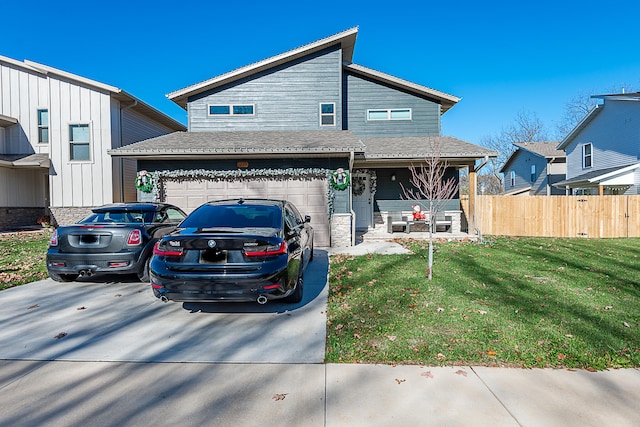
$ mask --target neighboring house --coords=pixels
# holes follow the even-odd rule
[[[37,224],[38,217],[50,214],[53,223],[62,224],[72,222],[82,217],[93,207],[111,202],[137,200],[134,183],[137,168],[134,160],[112,159],[106,151],[141,140],[185,129],[181,124],[120,89],[31,61],[20,61],[0,56],[0,229],[15,228]]]
[[[500,171],[504,176],[504,195],[564,195],[565,191],[552,185],[566,178],[566,159],[564,151],[556,149],[558,142],[529,142],[527,143],[515,143],[516,148]]]
[[[557,187],[570,189],[570,194],[579,195],[593,195],[640,194],[640,92],[635,93],[602,95],[592,96],[603,100],[562,140],[558,148],[566,152],[567,160],[567,175],[566,180],[556,183]]]
[[[475,178],[475,160],[497,155],[493,151],[453,138],[440,136],[441,116],[459,101],[457,97],[351,63],[358,29],[352,29],[232,71],[166,95],[188,112],[188,132],[178,132],[110,151],[111,156],[137,159],[139,168],[151,173],[156,183],[153,193],[140,196],[174,203],[189,211],[208,200],[229,197],[269,197],[290,199],[305,214],[311,215],[318,246],[349,246],[355,241],[355,229],[380,226],[390,210],[411,210],[411,202],[401,200],[401,183],[407,186],[410,176],[408,166],[424,161],[432,141],[441,146],[441,158],[449,162],[449,175],[457,178],[459,169],[469,169]],[[460,201],[455,198],[447,207],[460,212]]]

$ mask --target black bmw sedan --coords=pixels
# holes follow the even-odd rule
[[[304,270],[313,257],[313,232],[309,215],[303,218],[296,207],[288,201],[260,199],[235,199],[205,203],[190,214],[178,227],[176,231],[162,238],[156,245],[150,266],[150,279],[154,295],[164,301],[256,301],[261,304],[273,299],[283,299],[287,302],[296,303],[302,300]]]

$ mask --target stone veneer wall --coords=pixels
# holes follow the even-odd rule
[[[40,225],[36,222],[40,217],[46,215],[46,208],[32,207],[4,207],[0,209],[0,231],[13,230],[28,227],[37,227]]]
[[[91,207],[49,207],[52,225],[56,226],[69,225],[74,224],[85,217],[91,213]]]
[[[331,247],[337,248],[340,247],[348,247],[352,246],[351,226],[352,220],[351,214],[343,213],[342,214],[334,213],[331,222]]]

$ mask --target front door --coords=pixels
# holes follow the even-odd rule
[[[355,215],[355,221],[356,229],[367,229],[373,227],[373,220],[372,197],[370,185],[370,177],[368,173],[354,173],[352,179],[353,208]]]

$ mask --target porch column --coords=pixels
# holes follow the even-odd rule
[[[469,172],[469,208],[467,221],[468,223],[468,234],[475,234],[475,208],[476,202],[477,184],[477,180],[476,173],[473,166],[469,166],[468,170]]]

